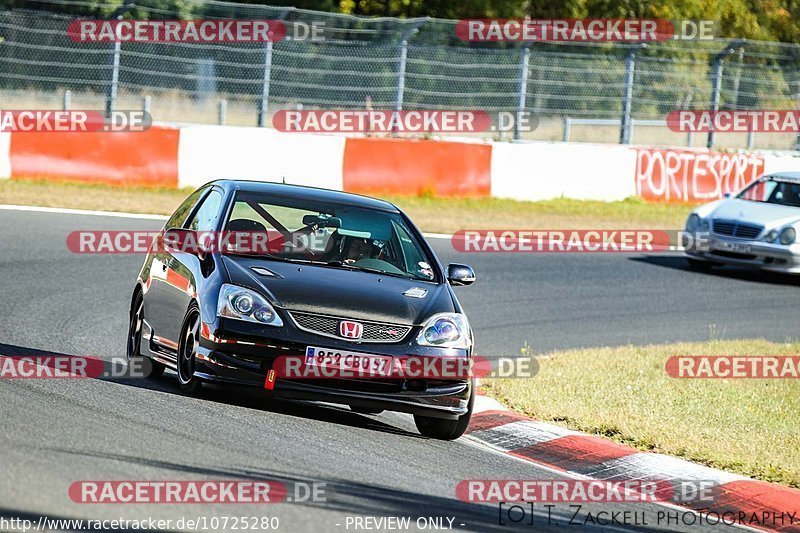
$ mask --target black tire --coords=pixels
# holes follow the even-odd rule
[[[442,419],[418,415],[414,415],[414,421],[419,432],[425,437],[442,440],[454,440],[463,435],[469,424],[473,409],[475,396],[474,383],[468,406],[468,410],[465,414],[454,420]]]
[[[202,381],[194,375],[194,371],[196,362],[196,353],[199,342],[200,318],[199,309],[195,303],[191,303],[183,322],[181,329],[181,334],[177,356],[177,368],[178,380],[181,390],[186,393],[193,395],[198,394],[202,386]]]
[[[689,258],[686,258],[689,268],[699,271],[710,271],[716,264],[706,261]]]
[[[370,415],[376,415],[380,414],[385,411],[381,409],[368,408],[350,405],[349,407],[351,411],[359,414]]]
[[[158,378],[163,374],[165,369],[164,365],[143,356],[141,354],[142,327],[144,319],[143,296],[141,291],[137,290],[131,307],[127,343],[127,357],[129,362],[133,359],[148,359],[147,363],[141,365],[141,368],[148,369],[147,378]]]

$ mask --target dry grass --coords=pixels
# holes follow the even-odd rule
[[[424,231],[448,233],[462,229],[681,229],[691,208],[686,205],[648,203],[636,198],[613,202],[575,200],[563,198],[533,202],[489,198],[481,199],[446,199],[426,197],[392,197],[386,198],[403,209]]]
[[[93,185],[40,181],[0,180],[0,204],[27,205],[81,209],[130,212],[135,213],[171,214],[191,191],[183,190],[136,188],[123,188],[104,185]]]
[[[676,379],[668,377],[665,371],[665,361],[672,355],[796,355],[800,350],[800,344],[778,344],[760,340],[740,340],[634,347],[586,349],[553,353],[537,357],[540,368],[534,379],[500,379],[483,382],[490,394],[516,411],[577,430],[606,437],[642,450],[664,453],[764,480],[800,488],[800,379],[734,379],[730,380]]]
[[[565,199],[531,202],[495,199],[465,199],[418,197],[391,197],[387,199],[404,209],[421,229],[428,232],[451,233],[462,229],[678,229],[682,227],[690,207],[671,204],[650,204],[634,198],[617,202],[584,201]],[[185,190],[134,188],[122,188],[104,185],[15,180],[0,180],[0,204],[29,205],[143,213],[170,214],[191,191]]]

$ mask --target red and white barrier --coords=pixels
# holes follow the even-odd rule
[[[10,147],[11,133],[7,132],[0,132],[0,179],[7,179],[11,177]]]
[[[620,200],[635,195],[635,187],[630,175],[636,160],[635,152],[624,146],[574,143],[496,143],[492,145],[491,196],[495,197],[522,200],[543,200],[561,197],[596,200]]]
[[[738,191],[759,176],[767,172],[800,170],[800,157],[766,153],[717,152],[700,149],[635,147],[607,144],[533,142],[510,143],[350,137],[301,133],[286,133],[264,128],[214,126],[154,127],[145,132],[89,133],[0,133],[0,178],[39,178],[106,183],[124,186],[197,187],[216,178],[247,179],[289,183],[369,194],[418,195],[507,198],[521,200],[543,200],[561,197],[586,200],[613,201],[636,195],[652,202],[700,202],[720,198],[723,194]]]
[[[339,190],[343,187],[343,163],[345,137],[296,133],[288,134],[265,128],[210,126],[188,126],[181,129],[178,157],[178,186],[196,188],[210,180],[226,178],[282,182]]]

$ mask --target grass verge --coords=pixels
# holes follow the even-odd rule
[[[610,439],[642,450],[668,454],[736,473],[800,488],[800,379],[678,379],[667,377],[664,364],[672,355],[796,355],[800,350],[800,344],[778,344],[760,340],[739,340],[563,351],[537,357],[540,367],[534,379],[498,379],[481,382],[488,393],[514,410],[539,419]]]
[[[450,233],[462,229],[681,229],[690,207],[684,205],[664,204],[650,204],[635,198],[614,202],[586,201],[565,199],[531,202],[489,198],[475,199],[416,197],[388,197],[387,199],[405,210],[420,228],[428,232]],[[191,191],[188,190],[124,188],[102,185],[19,180],[0,180],[0,204],[28,205],[141,213],[170,214]]]

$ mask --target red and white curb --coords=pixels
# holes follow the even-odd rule
[[[511,411],[494,399],[479,393],[476,399],[472,419],[466,433],[470,438],[496,451],[560,471],[603,480],[629,480],[656,479],[675,482],[692,481],[713,482],[712,503],[705,501],[700,506],[684,505],[689,508],[708,510],[720,513],[734,513],[739,516],[745,515],[753,527],[786,532],[800,532],[800,491],[781,485],[756,480],[697,464],[667,455],[645,452],[601,438],[533,419]],[[759,526],[765,513],[787,516],[783,524]]]

